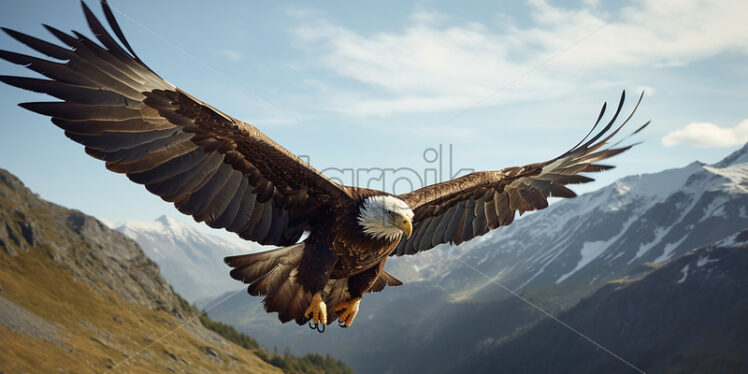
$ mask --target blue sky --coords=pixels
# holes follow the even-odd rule
[[[645,142],[612,162],[619,168],[597,176],[598,182],[576,188],[582,192],[596,189],[622,176],[683,166],[697,159],[711,164],[748,141],[748,27],[744,21],[748,8],[746,1],[671,1],[467,2],[427,1],[409,2],[300,2],[196,1],[110,1],[122,28],[139,56],[159,75],[202,100],[252,124],[295,153],[306,156],[317,169],[402,168],[425,169],[435,165],[423,160],[426,149],[452,146],[452,168],[493,169],[550,159],[576,143],[591,126],[603,101],[615,104],[622,89],[626,89],[630,99],[623,111],[631,109],[635,96],[645,89],[646,95],[631,127],[652,119],[653,125],[633,140]],[[0,89],[0,166],[14,173],[44,198],[109,220],[151,220],[163,214],[180,215],[173,207],[84,154],[81,146],[71,141],[45,117],[20,109],[16,103],[50,99],[3,85]],[[54,41],[40,24],[46,23],[64,30],[74,29],[89,35],[78,1],[3,1],[0,25]],[[2,61],[0,75],[29,75],[34,73]],[[5,34],[0,37],[0,49],[30,52]],[[89,2],[96,13],[101,15],[98,3]]]

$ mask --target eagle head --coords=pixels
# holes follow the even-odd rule
[[[412,221],[414,214],[408,205],[404,201],[393,196],[383,195],[366,198],[361,205],[358,221],[364,232],[372,238],[394,240],[399,238],[404,233],[406,237],[410,237],[413,228]]]

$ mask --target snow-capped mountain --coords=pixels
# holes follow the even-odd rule
[[[504,286],[523,292],[530,292],[534,287],[572,289],[572,293],[562,293],[571,301],[613,279],[632,277],[646,270],[647,263],[660,263],[679,256],[686,251],[748,227],[748,144],[718,163],[710,165],[695,162],[682,168],[667,170],[658,173],[629,176],[597,191],[557,202],[545,210],[530,215],[492,233],[457,247],[445,246],[417,256],[392,260],[391,271],[395,276],[414,279],[428,279],[438,277],[450,290],[474,301],[493,297],[483,291],[484,287],[499,279]],[[479,271],[474,271],[461,262],[465,262]]]
[[[246,253],[255,249],[249,242],[243,243],[204,233],[194,227],[163,215],[153,222],[106,222],[109,226],[135,240],[143,249],[148,257],[159,265],[163,275],[176,291],[191,302],[214,297],[227,291],[238,289],[241,285],[228,276],[229,268],[222,262],[225,256]]]

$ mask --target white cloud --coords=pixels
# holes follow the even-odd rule
[[[411,26],[399,31],[364,34],[328,22],[318,16],[307,18],[307,22],[295,30],[297,40],[317,57],[322,67],[350,81],[341,84],[339,93],[327,97],[326,108],[347,114],[363,116],[463,109],[493,94],[483,105],[497,105],[516,100],[540,100],[567,94],[577,89],[600,86],[599,82],[615,79],[620,68],[671,68],[727,51],[748,54],[748,31],[743,16],[748,13],[748,2],[741,0],[719,1],[683,1],[639,0],[612,14],[607,14],[592,2],[584,2],[581,9],[565,9],[552,6],[541,0],[531,0],[533,25],[525,28],[509,27],[493,31],[484,24],[469,23],[458,26],[442,26],[444,16],[417,9],[411,17]],[[622,86],[641,84],[624,78]]]
[[[435,24],[440,22],[446,19],[447,17],[440,13],[432,11],[428,11],[423,9],[418,9],[410,15],[410,19],[414,22],[418,24]]]
[[[220,50],[219,53],[227,58],[232,61],[238,61],[241,59],[241,55],[238,51],[232,50]]]
[[[691,123],[680,129],[670,132],[662,138],[662,144],[666,146],[687,145],[698,147],[725,147],[743,144],[748,142],[748,119],[741,122],[733,128],[723,128],[711,123],[703,122]]]
[[[533,17],[542,27],[536,27],[526,30],[528,40],[535,40],[549,52],[563,48],[580,35],[602,28],[574,48],[572,53],[565,53],[556,59],[557,63],[574,65],[579,67],[646,66],[653,64],[664,67],[678,66],[725,51],[748,53],[748,29],[745,25],[744,15],[748,13],[748,2],[740,0],[716,1],[692,0],[688,1],[668,0],[640,0],[625,8],[617,14],[603,18],[587,9],[571,10],[555,8],[541,0],[532,0],[537,10]]]

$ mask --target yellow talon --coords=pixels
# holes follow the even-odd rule
[[[359,306],[361,298],[360,297],[353,299],[339,303],[334,309],[335,312],[343,311],[339,315],[338,321],[345,327],[349,327],[353,322],[359,310]]]
[[[309,306],[304,313],[305,317],[310,317],[315,325],[321,322],[322,326],[327,324],[327,312],[326,305],[322,299],[320,292],[314,295],[312,300]]]

